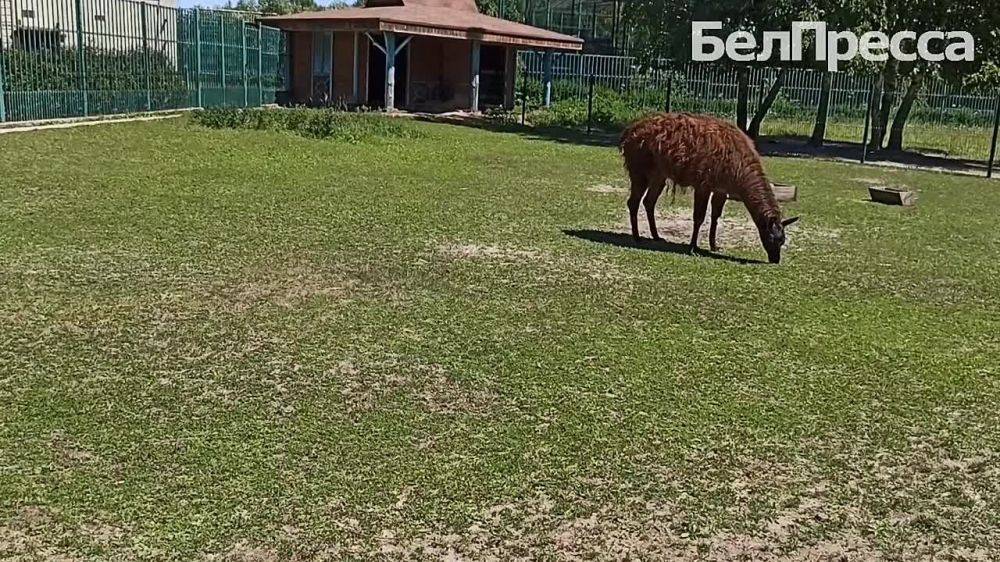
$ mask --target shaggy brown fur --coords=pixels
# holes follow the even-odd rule
[[[717,225],[727,199],[732,198],[743,201],[759,231],[762,243],[772,264],[780,261],[780,249],[784,242],[784,227],[798,219],[782,220],[780,210],[752,140],[732,124],[710,116],[675,113],[649,115],[632,124],[622,134],[620,147],[631,181],[631,191],[628,203],[633,237],[639,239],[637,218],[640,202],[644,203],[652,237],[659,240],[654,214],[655,205],[668,179],[676,186],[692,187],[694,191],[694,225],[690,244],[692,252],[697,249],[698,235],[711,198],[710,248],[715,252]]]

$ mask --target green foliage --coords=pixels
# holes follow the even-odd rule
[[[289,131],[309,138],[326,139],[355,143],[375,138],[403,138],[412,139],[420,137],[419,131],[403,119],[365,113],[337,111],[332,109],[295,108],[289,109],[266,109],[216,108],[196,111],[193,115],[194,121],[203,126],[216,129],[244,129],[282,131]]]
[[[621,128],[649,110],[631,102],[628,97],[622,96],[607,88],[595,88],[592,118],[592,125],[613,128]],[[571,99],[553,103],[552,107],[536,110],[531,113],[531,120],[534,125],[540,126],[579,127],[587,124],[588,103],[586,99]]]
[[[85,89],[90,91],[113,90],[147,90],[147,71],[149,78],[148,86],[153,90],[187,92],[187,85],[178,70],[178,63],[162,52],[149,52],[148,61],[143,50],[113,51],[89,48],[84,49],[83,56],[87,70],[84,74]],[[79,90],[81,84],[78,70],[80,52],[75,48],[44,51],[8,50],[0,53],[5,74],[5,88],[10,91],[46,91]]]
[[[314,11],[329,8],[343,7],[349,5],[344,2],[334,2],[328,6],[321,6],[314,0],[239,0],[236,2],[227,2],[227,6],[232,9],[241,11],[281,15],[309,11]]]

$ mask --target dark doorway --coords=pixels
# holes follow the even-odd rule
[[[385,108],[385,56],[382,51],[369,41],[367,106],[375,108]],[[397,108],[404,108],[406,104],[406,99],[408,76],[408,56],[409,44],[396,54],[395,63],[395,76],[394,103]]]
[[[480,106],[502,106],[504,102],[504,93],[507,49],[501,46],[483,45],[480,51]]]

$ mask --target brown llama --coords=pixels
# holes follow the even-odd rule
[[[718,220],[728,198],[743,201],[759,232],[761,242],[771,263],[779,263],[781,250],[785,240],[784,227],[799,219],[795,218],[782,220],[781,212],[765,174],[761,160],[752,140],[734,125],[713,117],[680,113],[667,113],[647,116],[630,125],[622,134],[620,148],[632,184],[628,204],[633,238],[640,240],[637,221],[640,202],[644,204],[653,240],[661,240],[656,227],[654,212],[656,203],[668,179],[675,186],[690,187],[694,189],[693,226],[690,248],[693,253],[697,250],[699,232],[711,198],[710,248],[717,251],[716,236]]]

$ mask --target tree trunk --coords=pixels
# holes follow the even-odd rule
[[[774,81],[771,85],[765,97],[761,102],[755,112],[748,128],[747,133],[750,138],[755,139],[759,136],[761,125],[768,112],[771,108],[782,88],[787,74],[786,69],[780,69]]]
[[[833,76],[832,72],[826,71],[823,76],[820,95],[815,124],[809,144],[810,146],[819,147],[823,145],[825,138],[829,109],[832,86]]]
[[[922,77],[915,75],[910,81],[904,96],[898,109],[892,121],[891,130],[887,146],[887,150],[902,150],[904,128],[916,98],[922,86],[923,82]]]
[[[744,67],[737,70],[737,97],[736,122],[741,131],[746,131],[748,116],[749,80],[749,69]]]
[[[883,72],[883,85],[880,100],[876,107],[877,111],[873,117],[872,136],[868,150],[877,151],[882,148],[886,134],[892,107],[896,97],[898,62],[894,59],[890,59]]]

